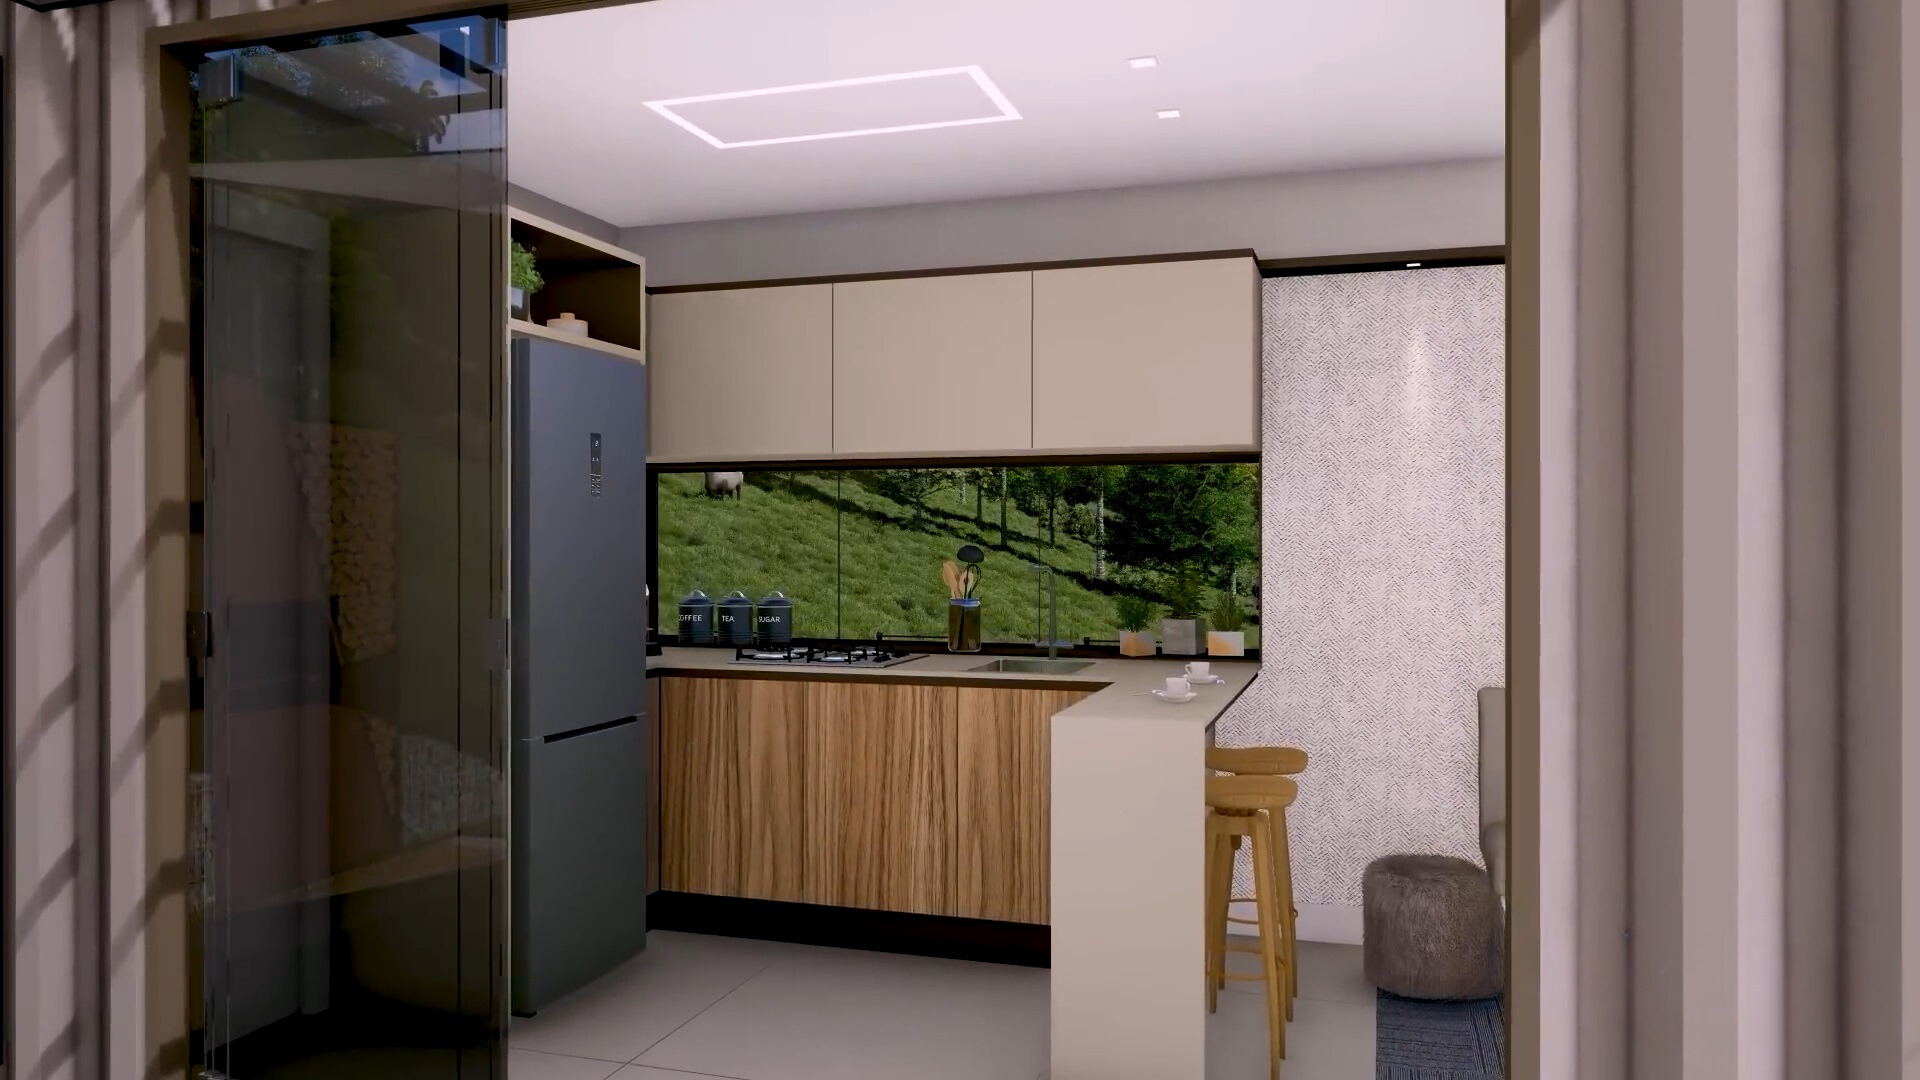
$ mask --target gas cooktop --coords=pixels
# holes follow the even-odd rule
[[[743,664],[872,668],[889,667],[916,659],[918,655],[892,652],[872,646],[827,647],[797,645],[778,648],[740,648],[733,662]]]

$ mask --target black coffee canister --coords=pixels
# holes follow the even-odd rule
[[[678,639],[681,644],[711,644],[714,639],[714,601],[697,588],[681,600],[679,606]]]
[[[777,591],[759,601],[755,617],[758,641],[764,647],[781,647],[791,644],[793,625],[793,601]]]
[[[754,614],[754,602],[742,592],[736,591],[718,601],[717,607],[717,633],[720,643],[736,646],[748,646],[753,642]]]

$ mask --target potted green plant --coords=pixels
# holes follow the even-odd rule
[[[1245,655],[1245,632],[1246,616],[1239,599],[1232,591],[1223,589],[1219,593],[1211,613],[1212,627],[1206,635],[1207,653],[1213,656],[1231,656],[1236,657]]]
[[[1120,629],[1119,646],[1122,655],[1138,657],[1155,655],[1156,647],[1153,635],[1147,631],[1152,622],[1155,608],[1149,600],[1136,594],[1126,593],[1117,597],[1115,603],[1116,613]]]
[[[515,240],[511,245],[510,283],[509,294],[511,317],[524,320],[529,318],[529,305],[531,296],[543,288],[545,283],[537,268],[533,251]]]
[[[1199,655],[1206,633],[1206,620],[1201,612],[1206,590],[1200,568],[1189,563],[1168,577],[1163,587],[1163,597],[1168,607],[1168,615],[1161,620],[1162,651],[1171,655]]]

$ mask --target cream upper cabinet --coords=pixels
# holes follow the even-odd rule
[[[833,351],[834,447],[836,454],[1016,453],[1032,449],[1032,275],[1029,271],[875,280],[834,285]]]
[[[1032,360],[1034,448],[1044,450],[1259,449],[1260,278],[1253,258],[1138,263],[1034,271]]]
[[[761,460],[823,457],[833,453],[833,288],[829,283],[656,294],[650,298],[649,342],[650,396],[650,459],[663,461]]]

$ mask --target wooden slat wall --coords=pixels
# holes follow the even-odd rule
[[[185,694],[180,606],[188,528],[183,456],[185,313],[148,305],[149,199],[169,198],[168,178],[150,167],[147,28],[195,15],[191,0],[145,0],[41,14],[8,3],[0,12],[0,44],[8,74],[5,220],[9,244],[5,341],[13,409],[7,452],[9,620],[18,649],[7,660],[9,766],[17,778],[8,815],[12,1000],[8,1070],[24,1074],[159,1078],[185,1075],[189,1005],[183,857],[185,845]]]

